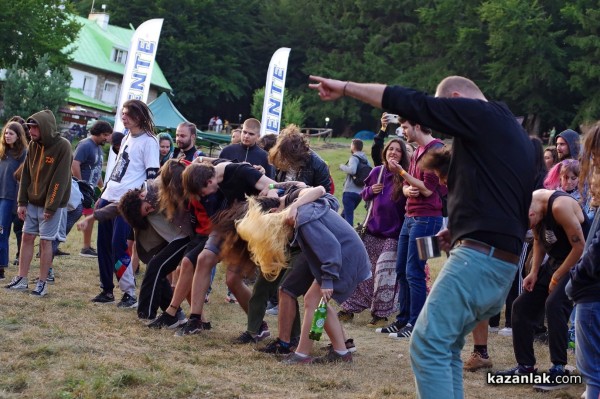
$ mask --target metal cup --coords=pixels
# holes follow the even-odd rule
[[[416,239],[418,254],[420,260],[426,260],[430,258],[440,257],[441,253],[439,245],[439,241],[437,236],[428,236],[422,237]]]

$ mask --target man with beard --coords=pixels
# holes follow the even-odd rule
[[[190,122],[181,122],[176,129],[176,142],[177,148],[174,149],[172,158],[176,159],[182,157],[183,157],[188,161],[193,161],[196,157],[206,155],[201,151],[196,149],[195,145],[196,131],[196,125]]]

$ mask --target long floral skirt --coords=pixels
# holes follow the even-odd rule
[[[397,301],[398,287],[396,279],[396,263],[398,239],[394,238],[379,238],[366,233],[363,240],[371,265],[372,277],[360,283],[350,298],[341,304],[341,308],[346,312],[359,313],[366,309],[370,308],[371,314],[378,317],[386,317],[397,311]]]

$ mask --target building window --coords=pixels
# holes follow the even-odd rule
[[[127,51],[114,48],[113,49],[111,59],[114,62],[125,64],[127,60]]]
[[[95,97],[96,83],[96,79],[95,77],[86,75],[83,80],[83,85],[82,90],[84,94],[93,98]]]
[[[116,105],[117,101],[118,86],[116,83],[110,82],[105,82],[101,100],[105,103],[112,105]]]

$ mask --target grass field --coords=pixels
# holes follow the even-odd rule
[[[283,366],[274,357],[255,351],[255,346],[236,346],[230,342],[245,329],[245,316],[239,306],[226,303],[223,270],[219,269],[206,313],[213,326],[213,330],[189,337],[174,337],[171,330],[150,330],[137,320],[135,311],[117,309],[115,305],[95,305],[89,300],[99,292],[99,281],[96,260],[78,257],[82,235],[73,230],[61,249],[74,255],[55,259],[56,283],[50,287],[48,297],[38,298],[22,293],[0,290],[0,398],[356,398],[414,398],[414,387],[407,342],[393,340],[366,327],[370,315],[364,313],[345,325],[348,335],[355,340],[358,350],[352,364],[329,366]],[[487,386],[485,372],[466,373],[464,380],[466,398],[578,398],[585,388],[577,386],[551,394],[534,393],[530,386]],[[489,346],[495,370],[514,366],[511,339],[491,334]],[[341,197],[342,175],[336,172],[337,164],[345,162],[349,154],[347,139],[337,148],[319,149],[320,143],[313,144],[324,159],[330,163],[336,184],[336,194]],[[535,345],[539,368],[546,369],[550,366],[547,346]],[[444,259],[437,259],[430,263],[433,276],[437,275]],[[272,332],[276,336],[276,317],[266,316]],[[34,260],[29,278],[36,278],[39,264]],[[472,344],[469,339],[462,354],[465,360],[469,354]],[[6,273],[9,278],[16,274],[16,267],[10,266]],[[327,343],[327,338],[316,344],[315,351]],[[15,254],[15,242],[11,240],[11,255]],[[575,364],[574,356],[569,353],[569,364]],[[355,220],[361,220],[360,207]]]

